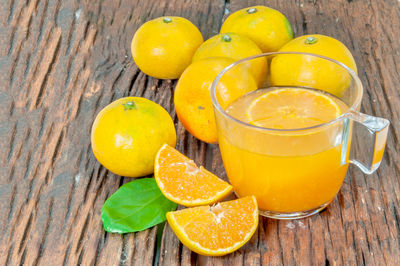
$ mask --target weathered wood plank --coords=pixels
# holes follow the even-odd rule
[[[366,92],[363,101],[363,112],[389,118],[392,122],[384,161],[377,173],[368,177],[352,166],[337,198],[325,212],[310,218],[297,221],[277,221],[261,218],[258,231],[247,245],[233,254],[219,258],[210,258],[197,255],[181,245],[167,224],[164,230],[160,260],[161,265],[199,264],[212,265],[350,264],[387,265],[400,265],[400,118],[400,78],[398,74],[400,70],[400,6],[397,1],[236,1],[147,1],[31,0],[3,1],[0,11],[0,209],[0,264],[55,265],[65,264],[138,265],[149,265],[153,263],[157,228],[122,236],[104,233],[100,217],[100,209],[106,198],[129,179],[116,176],[100,166],[92,154],[90,146],[90,127],[95,116],[102,108],[115,99],[129,95],[143,96],[159,103],[167,109],[175,119],[178,133],[178,149],[225,179],[226,175],[217,146],[202,143],[186,132],[176,118],[172,98],[175,81],[162,81],[146,76],[138,70],[130,56],[130,41],[136,29],[147,20],[163,15],[178,15],[186,17],[199,27],[205,39],[219,32],[224,14],[250,5],[264,4],[282,11],[292,23],[296,35],[311,33],[320,33],[332,36],[344,42],[354,54]],[[362,151],[363,145],[359,140],[355,148]]]

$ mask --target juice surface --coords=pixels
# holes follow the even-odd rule
[[[348,167],[347,163],[341,163],[342,141],[341,143],[342,125],[341,121],[328,126],[312,129],[287,132],[255,129],[236,123],[227,124],[219,123],[219,144],[225,168],[229,179],[236,193],[240,196],[255,195],[261,210],[283,213],[311,210],[331,201],[339,190],[344,179]],[[281,88],[263,89],[243,96],[234,102],[225,111],[235,118],[247,123],[252,123],[249,119],[248,110],[254,100],[267,93]],[[288,113],[286,117],[279,119],[266,115],[263,123],[278,123],[281,130],[286,125],[292,126],[296,123],[292,118],[293,114]],[[336,97],[323,93],[324,98],[328,97],[340,111],[339,115],[347,110],[347,106]],[[313,110],[307,101],[302,100],[305,110]],[[282,115],[273,111],[269,105],[269,113]],[[305,119],[301,118],[299,123],[304,123]],[[285,101],[280,99],[284,105]],[[281,108],[278,103],[277,108]]]

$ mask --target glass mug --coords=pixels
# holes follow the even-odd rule
[[[290,52],[265,53],[240,60],[232,64],[219,73],[211,86],[211,95],[216,121],[220,151],[228,178],[238,197],[254,195],[257,199],[261,216],[279,219],[296,219],[306,217],[317,213],[326,207],[335,197],[343,182],[350,163],[356,165],[366,174],[372,174],[380,165],[385,147],[389,124],[388,120],[359,113],[363,92],[361,81],[353,71],[341,63],[326,57],[306,53]],[[249,67],[254,60],[261,60],[268,64],[264,85],[248,95],[281,88],[315,90],[322,92],[340,106],[341,115],[328,122],[311,127],[295,129],[284,129],[264,128],[239,120],[223,109],[219,100],[218,89],[229,90],[225,83],[220,85],[221,80],[240,78],[227,74],[235,68]],[[354,156],[351,146],[353,136],[362,138],[370,150],[363,153],[363,160]],[[238,105],[237,116],[245,112],[251,101],[243,101]]]

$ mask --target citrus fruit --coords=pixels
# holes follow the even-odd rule
[[[260,49],[253,41],[248,38],[244,36],[233,33],[223,33],[212,37],[206,41],[198,48],[193,57],[193,62],[203,59],[213,57],[226,57],[234,59],[236,61],[248,57],[263,53]],[[267,61],[265,57],[261,57],[256,59],[251,60],[245,63],[250,70],[257,82],[260,87],[264,81],[266,77],[267,69]]]
[[[305,86],[327,91],[339,97],[341,96],[351,82],[351,77],[344,68],[328,60],[316,57],[304,55],[278,55],[272,59],[270,68],[271,74],[271,81],[273,85],[288,86]],[[303,52],[326,56],[342,63],[351,69],[357,74],[357,66],[351,53],[343,43],[333,38],[322,35],[316,34],[301,36],[294,39],[282,47],[278,52]]]
[[[232,192],[232,186],[227,183],[208,171],[202,166],[198,167],[194,162],[173,148],[166,144],[161,147],[156,156],[154,173],[155,179],[162,193],[170,200],[181,205],[188,206],[195,206],[211,204],[222,199]]]
[[[201,140],[210,143],[216,143],[218,139],[212,102],[210,95],[211,86],[218,73],[235,61],[233,59],[225,58],[206,58],[192,63],[184,72],[180,78],[175,89],[174,96],[174,102],[177,115],[183,125],[192,135]],[[223,75],[217,87],[217,98],[222,108],[226,108],[232,101],[249,92],[257,89],[257,85],[255,79],[244,65],[237,65]]]
[[[246,243],[252,236],[256,230],[258,225],[258,211],[257,202],[254,196],[250,196],[235,200],[219,203],[213,206],[204,206],[189,208],[167,213],[166,216],[169,224],[174,232],[183,244],[191,250],[202,255],[211,256],[221,256],[232,252],[238,249]]]
[[[153,173],[154,169],[154,160],[157,152],[165,142],[174,147],[176,143],[176,134],[173,121],[167,111],[159,105],[147,99],[139,97],[124,97],[113,102],[100,111],[93,124],[91,132],[91,144],[94,155],[101,164],[112,172],[121,176],[134,177],[144,176]]]
[[[131,50],[133,58],[138,67],[146,74],[153,77],[163,79],[177,79],[191,62],[193,54],[203,41],[203,37],[197,27],[188,20],[183,17],[160,17],[149,21],[143,24],[136,32],[131,43]]]
[[[255,6],[251,7],[248,7],[235,12],[226,19],[221,28],[220,33],[234,32],[246,36],[255,42],[263,52],[272,52],[276,51],[293,38],[293,32],[290,23],[284,15],[278,11],[265,6]]]
[[[339,106],[329,97],[320,92],[304,89],[283,88],[270,91],[256,98],[249,106],[246,112],[246,116],[250,124],[266,128],[283,129],[294,129],[310,127],[328,122],[340,116],[341,112]]]

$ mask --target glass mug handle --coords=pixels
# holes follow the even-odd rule
[[[380,165],[383,155],[385,149],[389,125],[390,124],[389,120],[368,115],[355,111],[351,111],[346,114],[344,125],[344,140],[342,148],[342,165],[349,162],[360,168],[360,170],[367,174],[372,174]],[[370,157],[363,163],[352,154],[348,154],[349,150],[349,135],[352,131],[354,136],[362,137],[368,143],[370,150],[369,154],[366,154]],[[350,121],[354,121],[353,129],[350,131],[351,125]]]

